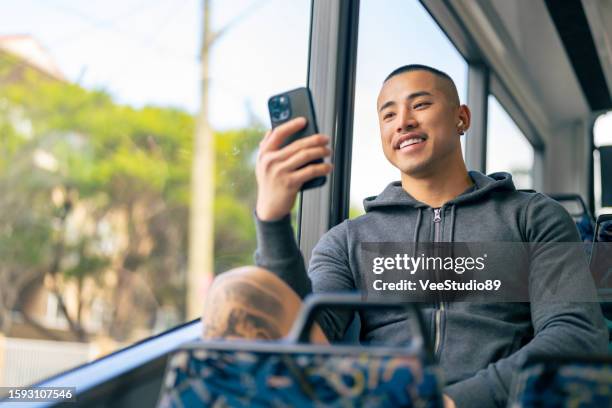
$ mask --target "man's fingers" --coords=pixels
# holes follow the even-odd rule
[[[331,172],[333,166],[329,163],[321,163],[319,164],[312,164],[294,172],[291,176],[292,184],[297,186],[301,186],[306,182],[317,177],[326,175]]]
[[[321,134],[316,134],[298,140],[282,148],[283,156],[284,157],[292,156],[298,152],[312,147],[326,146],[329,141],[329,137],[325,135]]]
[[[302,117],[298,117],[280,125],[273,130],[270,135],[266,139],[261,147],[263,151],[275,150],[279,149],[283,142],[290,136],[294,134],[303,128],[306,124],[306,119]]]
[[[310,162],[331,155],[331,150],[326,147],[320,146],[318,147],[313,147],[301,150],[296,153],[285,160],[282,166],[285,169],[291,171],[299,168],[305,165]]]

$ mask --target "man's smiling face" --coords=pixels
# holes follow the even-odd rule
[[[390,78],[384,83],[377,101],[377,106],[383,151],[388,160],[403,173],[410,176],[419,177],[430,175],[444,168],[444,162],[461,156],[461,148],[458,127],[461,111],[456,91],[453,84],[447,80],[427,71],[418,70],[401,73]]]

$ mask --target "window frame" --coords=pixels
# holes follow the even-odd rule
[[[298,242],[306,263],[308,264],[312,250],[322,236],[327,230],[348,217],[349,208],[353,118],[354,112],[354,96],[360,0],[312,0],[309,50],[308,85],[313,96],[319,131],[330,136],[333,149],[332,161],[336,166],[324,186],[301,193],[298,217]]]
[[[588,150],[590,153],[587,159],[587,166],[588,164],[587,175],[588,180],[587,187],[587,206],[592,215],[596,213],[595,192],[595,170],[594,153],[599,148],[595,144],[595,130],[594,128],[597,121],[600,117],[612,112],[612,109],[606,110],[595,111],[591,116],[588,128],[588,141],[589,145]]]

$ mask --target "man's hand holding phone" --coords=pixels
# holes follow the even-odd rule
[[[283,144],[287,138],[304,128],[308,122],[302,117],[297,117],[282,124],[269,131],[260,143],[256,166],[256,177],[258,186],[256,210],[257,217],[263,221],[270,221],[277,220],[290,213],[298,193],[304,183],[314,178],[327,175],[331,172],[332,165],[328,163],[316,163],[305,165],[314,160],[321,159],[330,155],[331,151],[327,146],[330,137],[322,134],[316,134],[302,138],[285,146]]]

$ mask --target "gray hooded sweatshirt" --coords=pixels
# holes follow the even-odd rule
[[[339,224],[328,231],[314,248],[307,273],[288,216],[272,223],[256,220],[258,245],[255,255],[256,264],[275,273],[291,286],[301,298],[311,293],[353,291],[374,292],[370,286],[363,287],[365,270],[360,260],[361,242],[580,242],[578,231],[572,219],[562,206],[543,194],[516,190],[509,173],[495,173],[488,176],[471,170],[470,175],[475,185],[454,199],[446,203],[437,211],[408,195],[399,182],[392,182],[380,195],[363,200],[366,214]],[[435,357],[444,374],[445,385],[443,392],[451,397],[459,408],[506,406],[513,376],[525,358],[534,355],[556,355],[606,353],[608,336],[599,305],[594,302],[538,302],[534,287],[546,287],[554,272],[547,268],[548,259],[545,251],[529,260],[530,303],[492,303],[474,302],[424,303],[422,308],[430,338],[435,340]],[[362,341],[401,344],[410,340],[408,317],[397,311],[381,312],[361,313],[361,337]],[[594,287],[587,269],[581,267],[568,253],[567,259],[556,260],[570,269],[570,278],[556,281],[579,298],[594,296]],[[328,311],[317,319],[330,342],[341,339],[352,319],[352,314]],[[508,273],[519,273],[520,263],[514,266],[511,262],[504,266],[510,268]]]

